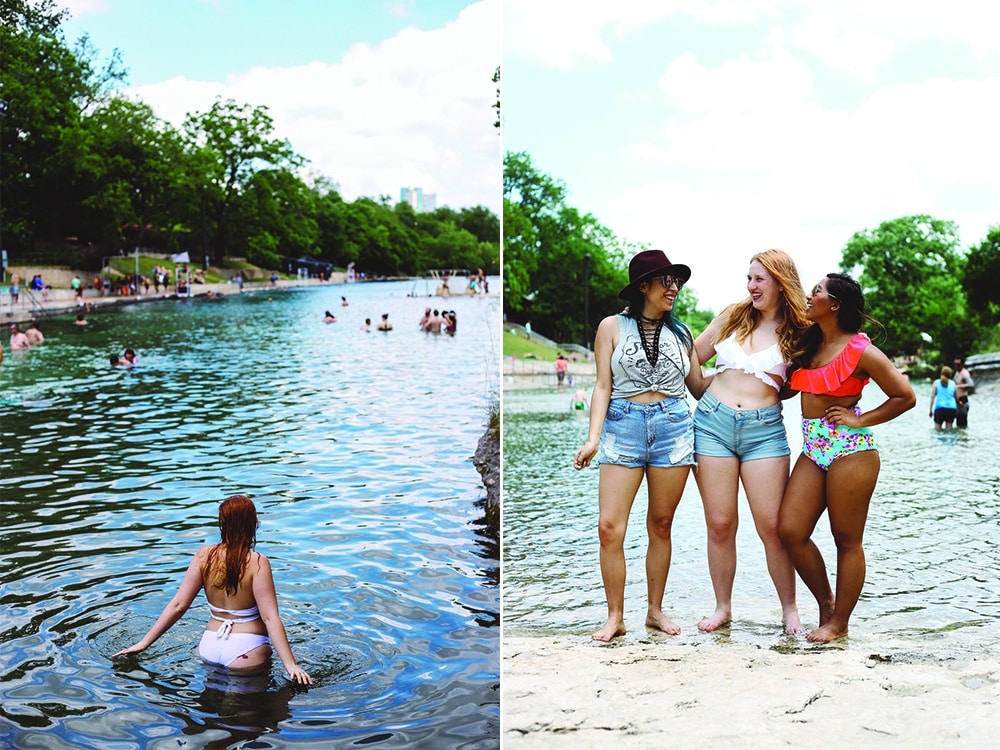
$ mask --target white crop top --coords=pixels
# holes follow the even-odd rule
[[[716,355],[716,371],[721,372],[727,369],[740,370],[748,374],[754,375],[765,383],[779,390],[785,379],[789,363],[783,360],[778,342],[763,351],[747,354],[733,334],[715,345]],[[780,378],[780,383],[775,381],[771,374]]]
[[[631,317],[619,313],[619,339],[611,358],[612,382],[611,398],[627,398],[651,391],[659,392],[669,397],[683,397],[685,393],[685,379],[690,370],[690,355],[681,340],[665,325],[660,332],[658,357],[655,369],[648,361],[641,342],[637,321]]]

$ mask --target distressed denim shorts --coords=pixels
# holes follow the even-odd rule
[[[610,401],[601,436],[599,463],[620,465],[632,468],[649,466],[656,467],[690,466],[694,464],[694,427],[690,409],[685,398],[667,398],[651,404],[637,404],[626,399],[616,398]]]
[[[694,413],[695,449],[698,455],[716,457],[735,457],[742,461],[791,455],[782,414],[782,402],[763,409],[738,410],[722,403],[707,391],[700,401]]]

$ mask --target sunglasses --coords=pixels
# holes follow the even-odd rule
[[[668,274],[654,277],[652,280],[657,280],[665,289],[669,289],[671,286],[675,286],[679,291],[684,285],[684,280],[680,278]]]

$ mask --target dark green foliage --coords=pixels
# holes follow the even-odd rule
[[[531,321],[534,330],[561,343],[591,344],[602,317],[620,311],[626,304],[616,296],[628,280],[627,265],[631,256],[644,248],[624,243],[594,217],[565,204],[566,189],[563,183],[537,171],[527,153],[507,153],[504,164],[504,306],[508,319],[517,322]],[[697,335],[711,319],[711,313],[697,311],[697,301],[689,290],[682,290],[677,314]],[[585,326],[584,316],[585,306],[588,314]],[[589,287],[588,299],[583,293]]]
[[[7,102],[6,117],[0,116],[0,175],[3,181],[0,223],[12,263],[70,262],[82,268],[97,259],[141,246],[155,252],[191,251],[194,260],[209,257],[222,267],[229,258],[244,258],[262,267],[282,268],[282,257],[310,257],[344,268],[351,262],[371,276],[410,275],[447,267],[499,273],[499,218],[482,206],[417,215],[408,205],[390,206],[388,199],[344,202],[329,179],[305,184],[299,174],[305,161],[287,141],[276,138],[268,109],[218,99],[207,112],[189,113],[181,131],[158,119],[149,106],[115,96],[112,89],[125,78],[117,50],[102,70],[95,62],[97,55],[85,37],[71,50],[59,29],[66,11],[57,11],[52,0],[0,0],[0,96]]]

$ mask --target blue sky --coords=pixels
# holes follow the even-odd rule
[[[501,0],[399,0],[395,2],[348,0],[57,0],[58,5],[69,9],[72,17],[62,26],[70,42],[86,34],[104,60],[117,48],[129,73],[127,93],[149,103],[161,118],[179,126],[188,112],[208,110],[217,96],[269,108],[279,137],[288,139],[296,151],[310,160],[309,171],[332,178],[348,201],[362,195],[399,197],[400,187],[413,185],[437,195],[438,205],[462,206],[483,205],[500,212],[501,143],[493,124],[495,87],[490,78],[501,61]]]
[[[963,0],[947,4],[913,0],[815,0],[621,0],[611,3],[592,0],[504,0],[504,149],[528,152],[540,170],[567,183],[569,204],[594,215],[621,238],[663,248],[671,259],[693,266],[692,285],[703,305],[716,310],[744,296],[748,258],[759,250],[777,246],[793,254],[806,287],[837,267],[843,246],[854,233],[901,216],[923,213],[957,222],[964,247],[983,240],[989,227],[1000,224],[1000,141],[995,108],[1000,96],[1000,10],[992,3]]]

